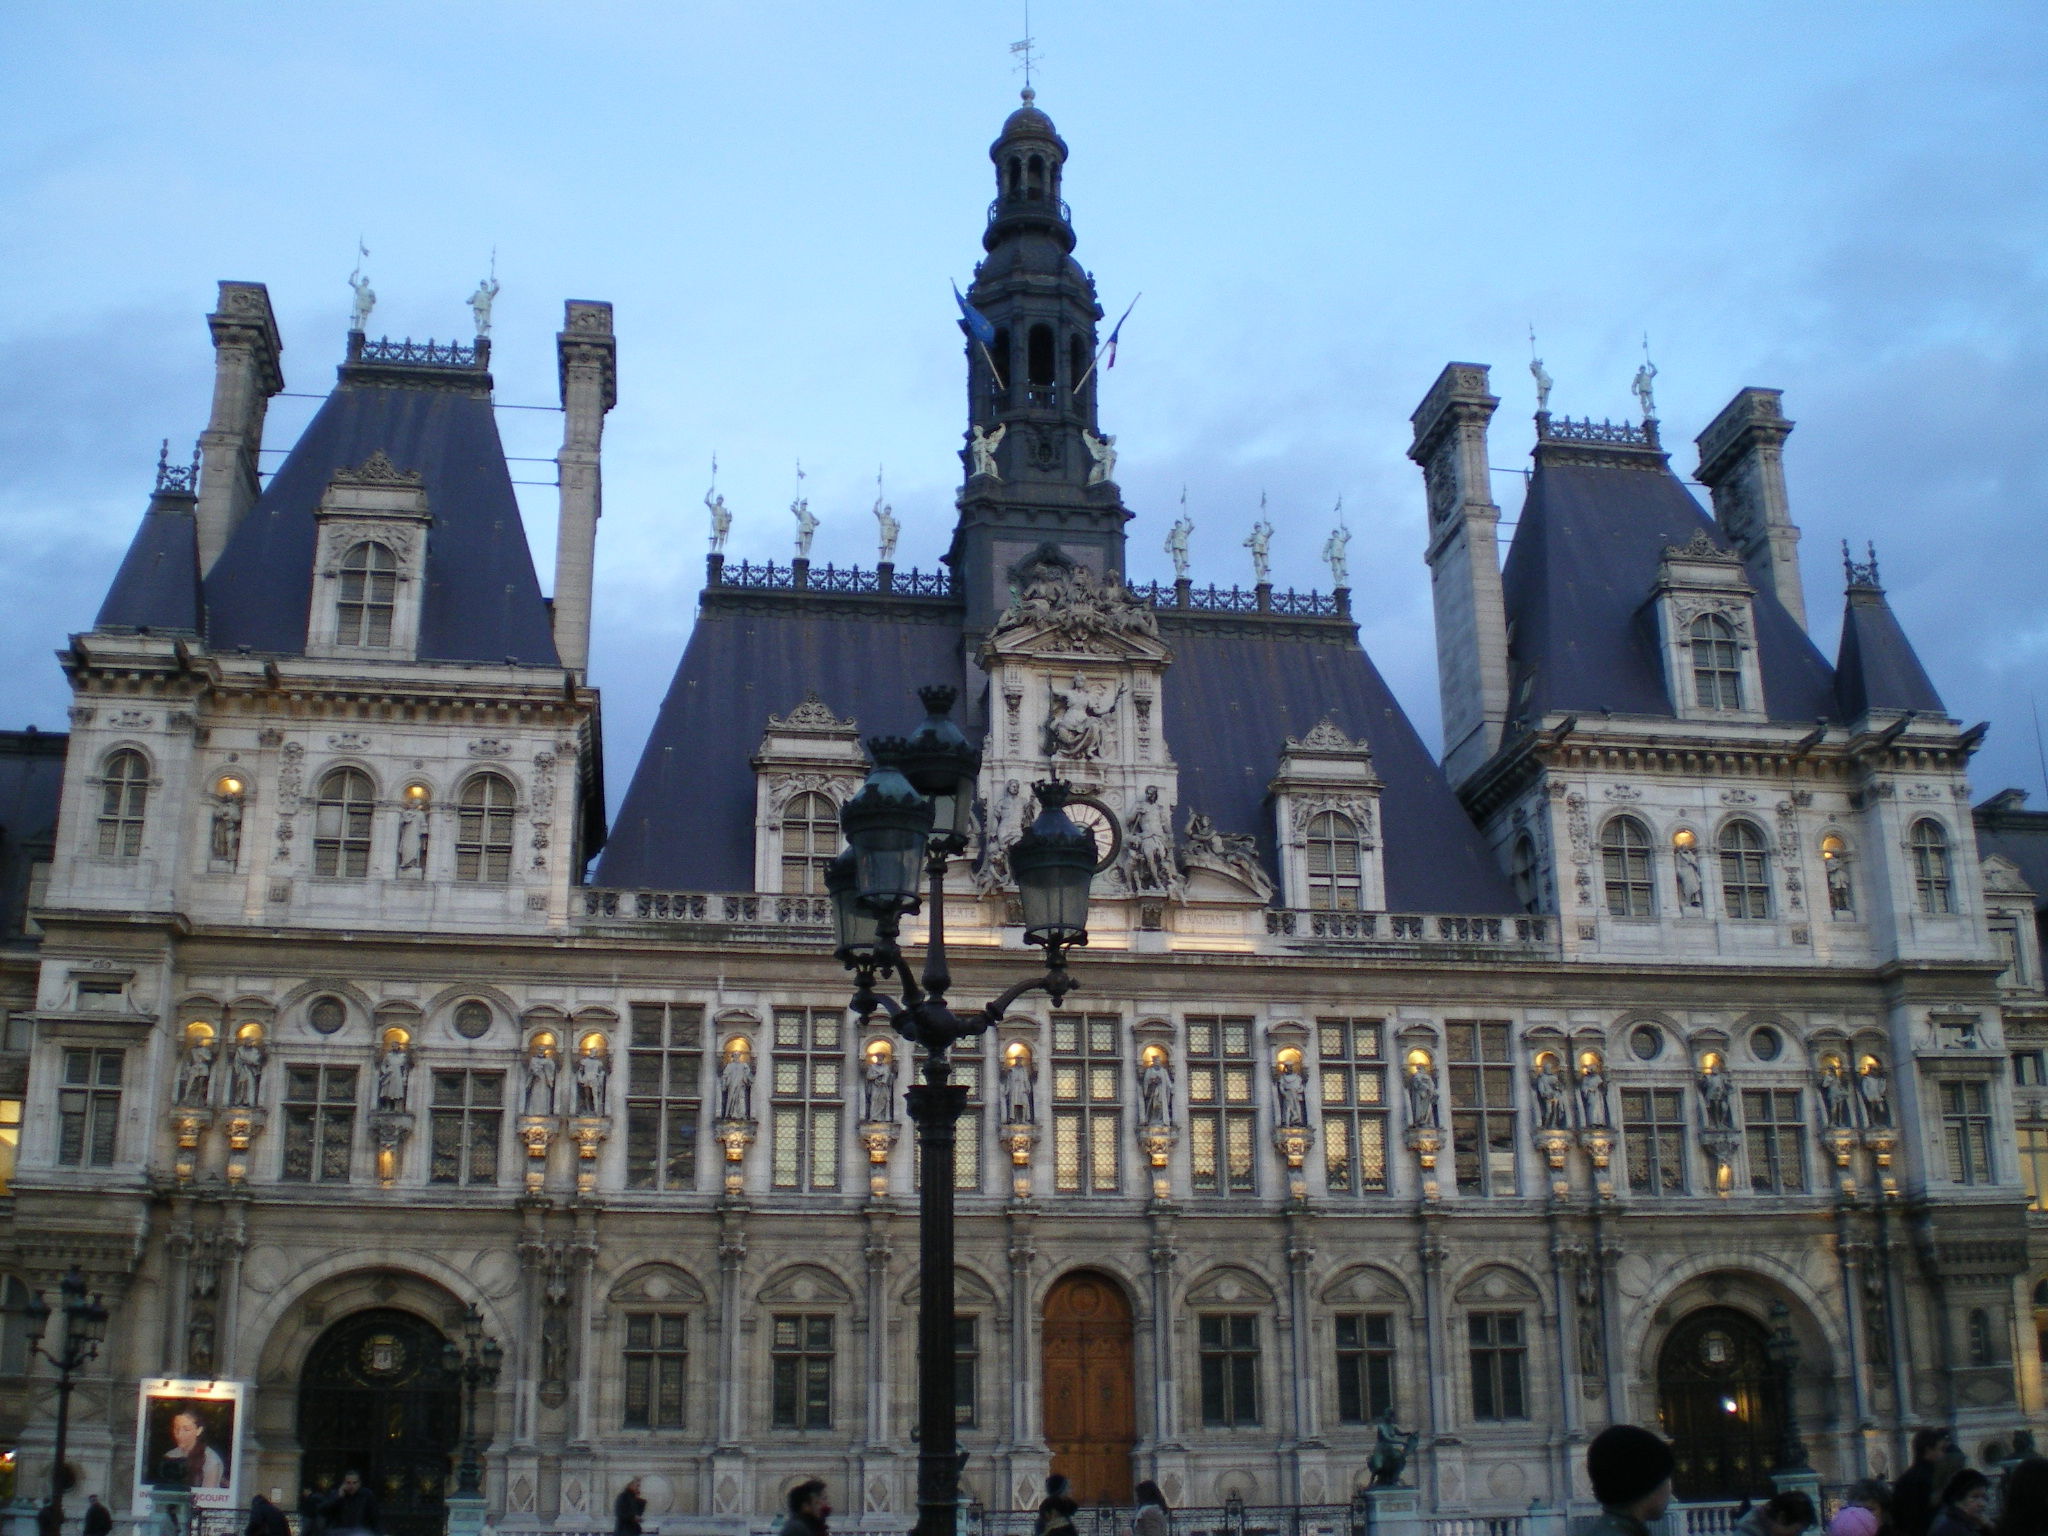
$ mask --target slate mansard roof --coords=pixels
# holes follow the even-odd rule
[[[1599,455],[1576,449],[1555,453],[1539,442],[1533,474],[1502,577],[1510,637],[1511,714],[1532,722],[1551,712],[1598,712],[1676,718],[1662,666],[1652,598],[1665,548],[1688,544],[1698,533],[1726,549],[1714,523],[1658,454],[1615,455],[1614,462],[1597,462]],[[1753,611],[1766,709],[1772,721],[1808,724],[1837,716],[1834,670],[1766,584],[1756,583]]]
[[[864,736],[907,732],[921,717],[915,689],[933,681],[964,686],[968,642],[957,605],[912,599],[846,602],[827,595],[733,594],[707,588],[704,606],[592,879],[597,886],[743,892],[754,885],[755,779],[750,761],[771,714],[785,714],[812,691],[840,718],[856,719]],[[1324,717],[1371,748],[1381,777],[1388,902],[1396,910],[1499,914],[1519,910],[1487,848],[1346,621],[1283,623],[1250,618],[1189,620],[1162,612],[1161,637],[1175,653],[1164,674],[1160,729],[1179,769],[1181,815],[1198,808],[1222,830],[1258,836],[1269,874],[1277,874],[1267,790],[1287,738],[1304,736]],[[966,723],[972,731],[987,719],[986,703],[970,692]]]
[[[398,470],[420,473],[430,513],[417,657],[424,662],[558,666],[547,605],[541,593],[494,416],[490,375],[481,368],[350,362],[341,365],[339,381],[229,540],[211,571],[198,583],[195,555],[189,568],[204,609],[200,621],[181,625],[194,600],[185,577],[191,515],[153,504],[99,615],[100,628],[190,628],[215,649],[293,656],[305,652],[317,533],[315,511],[335,472],[361,465],[380,451]]]

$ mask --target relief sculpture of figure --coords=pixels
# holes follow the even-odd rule
[[[995,454],[1007,432],[1007,424],[1002,424],[987,432],[980,426],[973,427],[970,448],[972,460],[972,475],[1000,479]]]
[[[1004,1123],[1021,1125],[1035,1123],[1033,1067],[1029,1060],[1010,1061],[1002,1070],[1000,1086]]]
[[[1185,844],[1181,861],[1186,869],[1208,868],[1226,876],[1249,888],[1260,901],[1269,901],[1274,893],[1273,881],[1260,862],[1256,838],[1248,834],[1218,832],[1208,814],[1191,810],[1185,828]]]
[[[1022,830],[1025,799],[1020,780],[1010,777],[996,793],[987,817],[981,848],[982,860],[977,876],[977,886],[983,894],[1006,887],[1011,881],[1008,862],[1009,852]]]
[[[176,1102],[179,1106],[196,1108],[205,1107],[210,1099],[216,1052],[211,1039],[195,1038],[188,1043],[179,1070],[176,1088]]]
[[[751,1089],[754,1073],[750,1056],[741,1051],[730,1051],[719,1072],[719,1096],[718,1117],[723,1120],[738,1121],[751,1121]]]
[[[1090,485],[1102,484],[1113,479],[1117,456],[1114,445],[1116,440],[1113,434],[1097,435],[1084,427],[1083,434],[1084,445],[1093,461],[1085,482]]]
[[[1161,802],[1159,786],[1150,785],[1125,819],[1124,828],[1126,834],[1125,873],[1132,890],[1172,893],[1178,889],[1180,882],[1174,859],[1173,837],[1169,809]]]
[[[1048,755],[1083,760],[1099,759],[1106,743],[1108,725],[1125,691],[1121,683],[1092,686],[1078,673],[1064,687],[1056,681],[1050,685],[1052,705],[1046,728]]]

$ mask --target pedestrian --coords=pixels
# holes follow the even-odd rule
[[[1133,1523],[1133,1536],[1171,1536],[1171,1526],[1166,1499],[1157,1484],[1149,1479],[1138,1483],[1135,1490],[1137,1505]]]
[[[1891,1500],[1890,1488],[1880,1479],[1866,1478],[1853,1484],[1848,1491],[1846,1500],[1827,1527],[1827,1536],[1882,1536],[1890,1530],[1889,1519]]]
[[[1644,1428],[1628,1424],[1614,1424],[1601,1431],[1587,1447],[1586,1464],[1592,1491],[1603,1507],[1602,1517],[1590,1527],[1584,1536],[1647,1536],[1649,1523],[1661,1518],[1672,1500],[1671,1477],[1676,1462],[1672,1450],[1663,1438]]]
[[[797,1484],[787,1495],[788,1514],[780,1528],[777,1536],[828,1536],[827,1521],[832,1511],[825,1497],[827,1486],[824,1480],[813,1478]]]
[[[95,1493],[87,1497],[87,1506],[83,1519],[83,1536],[110,1536],[114,1526],[113,1516]]]
[[[1735,1526],[1736,1536],[1798,1536],[1817,1523],[1817,1515],[1810,1497],[1802,1491],[1793,1490],[1777,1493],[1743,1517]]]
[[[364,1485],[358,1471],[347,1470],[336,1491],[320,1501],[318,1511],[325,1523],[327,1530],[334,1533],[359,1532],[381,1533],[381,1515],[373,1492]]]
[[[1075,1531],[1074,1518],[1079,1506],[1070,1494],[1071,1483],[1065,1475],[1053,1474],[1048,1476],[1045,1483],[1046,1495],[1038,1507],[1034,1536],[1049,1536],[1053,1533]]]
[[[54,1501],[46,1500],[37,1511],[36,1522],[38,1536],[61,1536],[63,1517]]]
[[[1893,1488],[1892,1517],[1898,1536],[1926,1536],[1934,1509],[1936,1471],[1952,1445],[1951,1433],[1946,1427],[1930,1426],[1916,1431],[1911,1440],[1913,1463],[1898,1479]]]
[[[646,1512],[647,1502],[640,1492],[641,1479],[636,1475],[622,1488],[615,1501],[613,1536],[642,1536],[641,1518]]]
[[[1990,1529],[1987,1513],[1990,1495],[1989,1479],[1982,1473],[1966,1467],[1954,1473],[1943,1490],[1927,1536],[1981,1536]]]
[[[259,1494],[252,1497],[250,1504],[250,1512],[244,1536],[290,1536],[290,1528],[288,1520],[281,1508],[268,1497]]]
[[[1994,1536],[2048,1536],[2048,1460],[2038,1456],[2026,1456],[2013,1465],[2005,1480],[2000,1512],[1993,1528]]]

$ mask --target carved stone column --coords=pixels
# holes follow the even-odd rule
[[[745,1204],[729,1197],[720,1205],[719,1277],[718,1392],[716,1410],[717,1443],[712,1455],[706,1513],[727,1516],[745,1515],[751,1510],[749,1458],[743,1440],[745,1405],[745,1374],[743,1363],[744,1264],[748,1253]],[[720,1121],[721,1138],[727,1125],[745,1126],[748,1141],[752,1140],[751,1122]]]
[[[1421,1218],[1416,1249],[1423,1281],[1424,1368],[1427,1385],[1427,1423],[1421,1427],[1420,1442],[1427,1447],[1427,1472],[1430,1503],[1440,1503],[1438,1442],[1451,1422],[1445,1398],[1444,1322],[1441,1273],[1448,1254],[1436,1225],[1442,1218],[1425,1211]]]
[[[1316,1255],[1307,1212],[1291,1208],[1285,1214],[1285,1254],[1288,1278],[1288,1307],[1281,1324],[1286,1342],[1283,1365],[1290,1375],[1290,1427],[1294,1440],[1292,1498],[1299,1503],[1323,1503],[1326,1497],[1324,1443],[1319,1434],[1318,1397],[1313,1345],[1314,1325],[1309,1296],[1309,1272]]]

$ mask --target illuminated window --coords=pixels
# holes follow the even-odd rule
[[[1641,822],[1632,816],[1614,817],[1603,830],[1601,840],[1604,883],[1608,912],[1617,917],[1643,918],[1654,915],[1650,834]]]
[[[1115,1193],[1119,1187],[1120,1131],[1123,1090],[1120,1043],[1122,1021],[1117,1014],[1053,1014],[1052,1043],[1054,1184],[1059,1193]]]
[[[322,777],[317,800],[314,839],[314,873],[319,876],[361,878],[368,875],[375,801],[373,787],[367,774],[355,768],[339,768]]]
[[[22,1100],[0,1099],[0,1195],[10,1190],[19,1145],[22,1121]]]
[[[1720,614],[1705,614],[1694,620],[1690,630],[1691,657],[1697,705],[1703,710],[1735,711],[1743,709],[1740,653],[1734,627]]]
[[[501,775],[486,773],[471,778],[463,787],[458,808],[456,858],[456,878],[460,881],[480,883],[504,883],[510,880],[515,796],[512,784]]]
[[[140,855],[149,788],[149,766],[140,752],[125,748],[110,755],[102,770],[100,811],[98,821],[98,854],[103,857],[134,858]]]
[[[840,1186],[841,1132],[847,1089],[845,1082],[845,1048],[840,1014],[835,1010],[776,1009],[772,1061],[772,1126],[771,1177],[774,1188],[790,1190],[835,1190]]]
[[[808,791],[791,797],[784,809],[781,825],[782,845],[782,892],[790,894],[823,894],[825,869],[840,850],[842,839],[837,810],[827,795]]]
[[[1318,1019],[1320,1088],[1326,1185],[1331,1194],[1384,1194],[1387,1189],[1386,1140],[1386,1071],[1382,1024],[1379,1020]]]
[[[342,563],[337,604],[337,643],[344,646],[388,647],[392,642],[398,564],[392,551],[380,542],[366,541],[351,547]]]
[[[1256,1192],[1255,1121],[1251,1043],[1253,1020],[1247,1017],[1190,1017],[1187,1021],[1187,1081],[1192,1187],[1196,1194],[1250,1194]]]
[[[2022,1181],[2027,1193],[2029,1209],[2048,1210],[2048,1127],[2022,1126],[2017,1129],[2017,1148]]]

